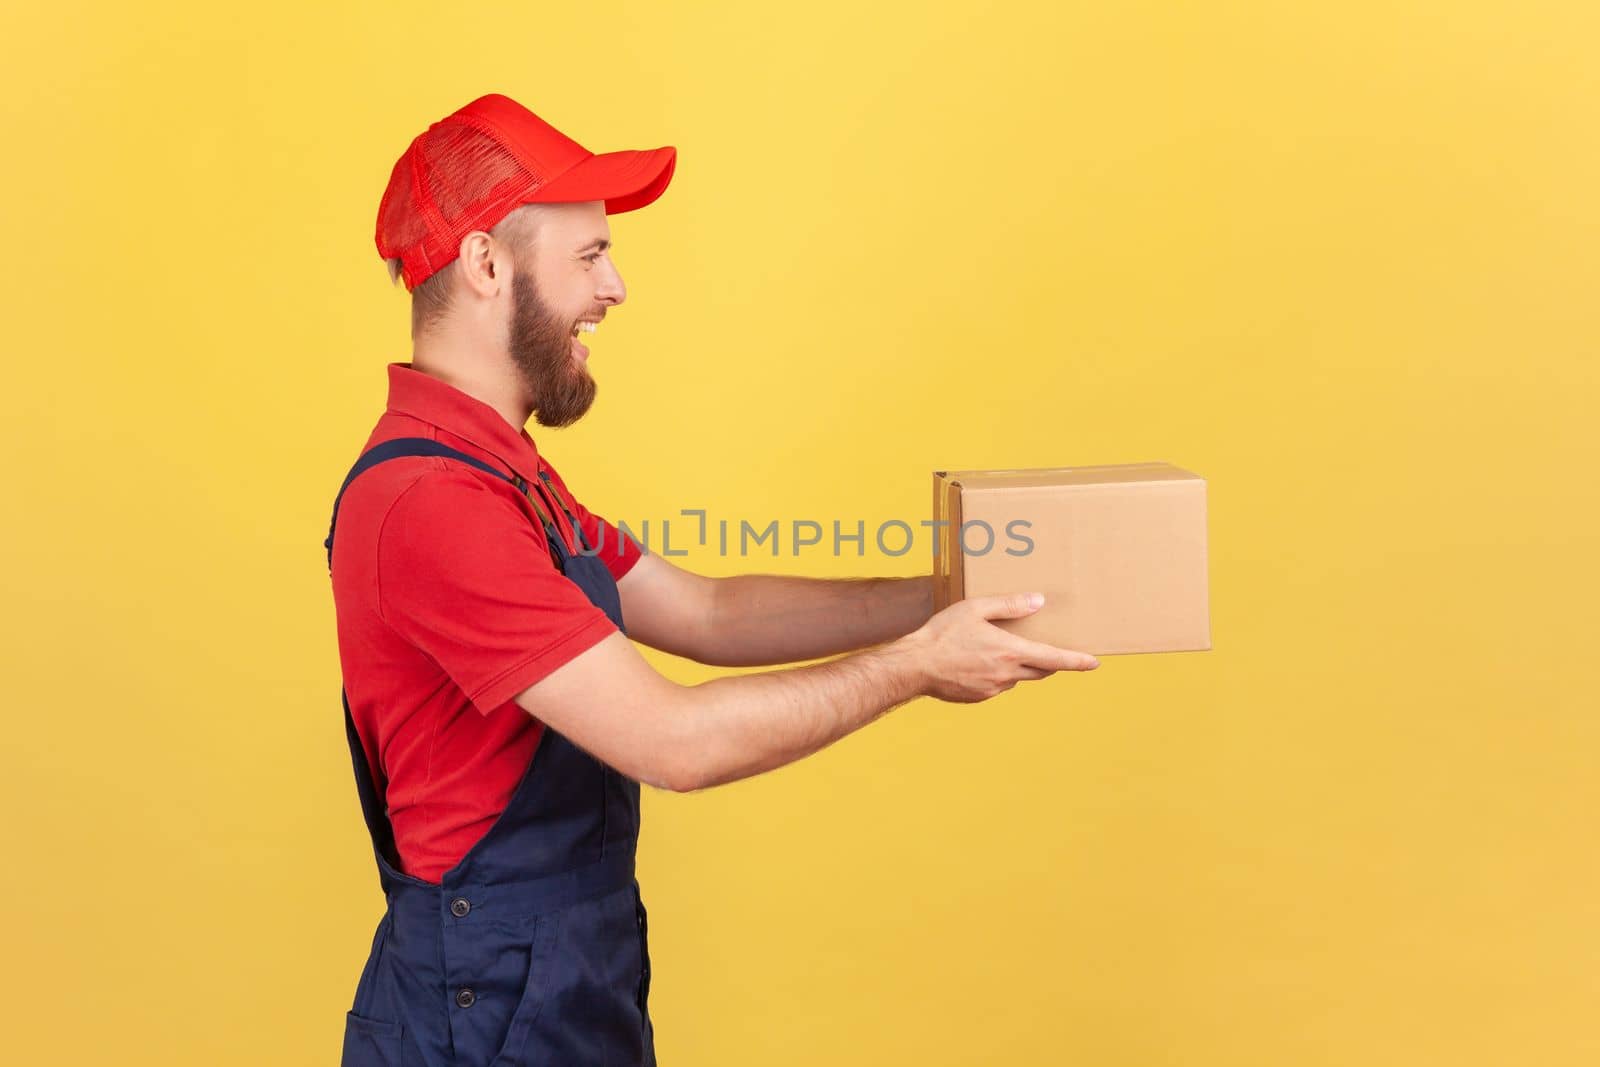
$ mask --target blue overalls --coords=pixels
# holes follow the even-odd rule
[[[586,753],[547,725],[521,782],[491,829],[436,886],[398,871],[392,829],[355,728],[347,695],[341,693],[358,791],[387,901],[346,1020],[342,1067],[512,1067],[655,1064],[653,1029],[647,1006],[650,977],[646,915],[634,868],[640,821],[640,785]],[[621,600],[614,579],[572,521],[580,552],[574,556],[540,513],[556,567],[622,630]],[[446,456],[493,474],[530,493],[525,480],[428,438],[401,438],[376,445],[357,460],[338,496],[368,467],[399,456]],[[326,545],[331,565],[337,499]]]

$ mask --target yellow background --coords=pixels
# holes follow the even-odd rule
[[[915,702],[803,763],[699,795],[646,792],[640,877],[650,909],[658,1047],[664,1064],[1568,1065],[1600,1060],[1595,639],[1600,180],[1594,4],[1358,1],[1354,3],[809,4],[783,13],[748,4],[215,6],[52,3],[8,9],[0,36],[7,520],[3,526],[7,732],[0,783],[7,1063],[330,1064],[381,901],[349,774],[323,538],[335,489],[383,405],[385,363],[409,358],[405,293],[390,286],[371,242],[377,201],[395,158],[424,126],[485,91],[508,92],[595,151],[677,145],[680,167],[661,201],[610,221],[629,296],[592,343],[601,399],[577,428],[534,432],[583,501],[612,519],[657,519],[689,506],[734,519],[926,518],[930,469],[1171,460],[1210,479],[1214,652],[1109,658],[1097,673],[1031,683],[982,706]],[[857,575],[925,572],[926,538],[910,556],[688,557],[698,570]],[[655,656],[686,683],[711,672]]]

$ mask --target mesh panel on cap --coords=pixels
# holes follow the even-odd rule
[[[542,178],[526,169],[496,138],[474,127],[457,122],[443,122],[421,135],[398,163],[379,211],[378,228],[380,251],[402,258],[413,287],[455,258],[461,238],[474,229],[490,229],[526,194],[542,184]]]
[[[533,177],[500,142],[471,127],[450,125],[439,128],[425,143],[421,161],[428,195],[447,222],[454,223],[470,216],[484,207],[528,186]]]

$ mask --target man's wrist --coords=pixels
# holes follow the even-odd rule
[[[926,651],[919,628],[873,650],[872,654],[879,656],[888,672],[897,703],[927,694],[931,681],[931,674],[927,662]]]

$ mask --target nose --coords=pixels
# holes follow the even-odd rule
[[[626,289],[619,271],[607,256],[600,261],[605,263],[607,269],[603,272],[596,293],[596,298],[608,306],[620,305],[626,298]]]

